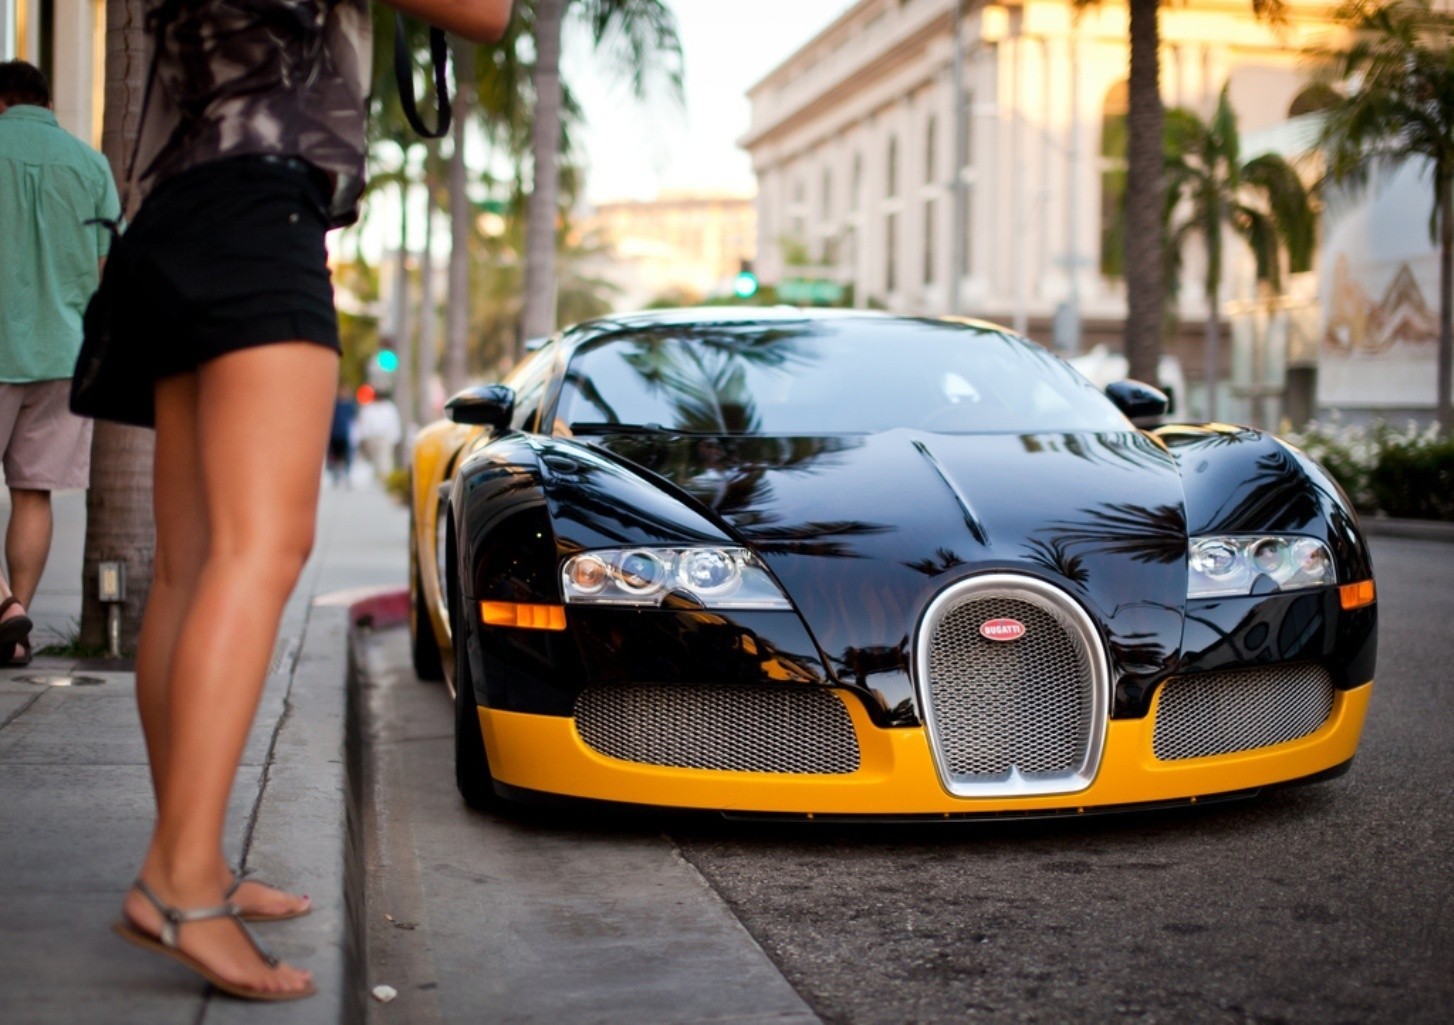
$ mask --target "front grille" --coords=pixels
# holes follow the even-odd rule
[[[846,774],[858,770],[860,758],[856,735],[845,705],[832,693],[819,688],[697,685],[626,685],[588,688],[578,696],[574,711],[576,727],[584,743],[603,755],[628,761],[683,768],[801,774]]]
[[[927,689],[926,715],[941,773],[953,793],[969,796],[1072,792],[1086,788],[1093,778],[1104,732],[1107,680],[1095,633],[1086,615],[1063,594],[1039,582],[1006,575],[971,580],[937,599],[927,614],[920,662],[922,687]],[[1023,636],[1011,642],[988,640],[980,634],[981,624],[1000,618],[1015,619],[1025,627]]]
[[[1328,672],[1318,665],[1268,667],[1174,678],[1163,685],[1153,733],[1153,751],[1159,760],[1187,759],[1267,747],[1313,734],[1327,719],[1333,706],[1333,687]]]

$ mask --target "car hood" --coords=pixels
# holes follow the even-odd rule
[[[1159,443],[1139,432],[996,435],[955,435],[896,430],[867,436],[786,437],[612,436],[593,441],[649,476],[665,478],[765,560],[798,608],[832,670],[843,683],[877,692],[888,710],[913,697],[908,678],[915,624],[935,594],[965,576],[994,571],[1026,573],[1059,586],[1083,604],[1104,632],[1114,676],[1137,692],[1171,672],[1181,641],[1186,595],[1187,520],[1181,479],[1174,459]]]

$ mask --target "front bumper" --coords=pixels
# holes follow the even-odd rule
[[[860,700],[839,692],[858,738],[862,762],[856,772],[832,775],[743,772],[675,768],[621,760],[600,754],[583,743],[572,718],[479,708],[479,718],[492,772],[498,782],[510,788],[613,803],[713,811],[801,815],[901,816],[1071,812],[1202,799],[1306,779],[1348,763],[1356,752],[1372,688],[1372,682],[1335,692],[1331,713],[1321,727],[1305,737],[1267,747],[1207,757],[1162,762],[1153,755],[1152,740],[1160,693],[1145,718],[1109,720],[1100,764],[1090,787],[1073,794],[968,798],[952,796],[942,785],[924,728],[879,728],[871,722]]]

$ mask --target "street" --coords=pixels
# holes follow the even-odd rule
[[[362,673],[366,777],[368,985],[388,984],[399,992],[395,1003],[369,1002],[375,1021],[587,1022],[812,1021],[724,911],[729,909],[816,1017],[826,1022],[1445,1022],[1454,1011],[1454,869],[1450,865],[1450,720],[1454,549],[1445,543],[1374,537],[1381,626],[1378,684],[1357,762],[1343,779],[1245,802],[1176,812],[1052,822],[974,825],[825,827],[671,819],[496,818],[467,811],[453,792],[450,700],[444,688],[412,677],[403,630],[382,631],[365,640]]]

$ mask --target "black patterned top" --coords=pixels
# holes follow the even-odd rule
[[[149,103],[143,119],[130,200],[135,205],[160,181],[179,172],[213,160],[245,154],[270,154],[302,158],[326,173],[334,186],[330,213],[335,226],[354,222],[364,178],[366,100],[371,74],[371,26],[367,0],[149,0],[148,16],[161,18],[160,48]]]

